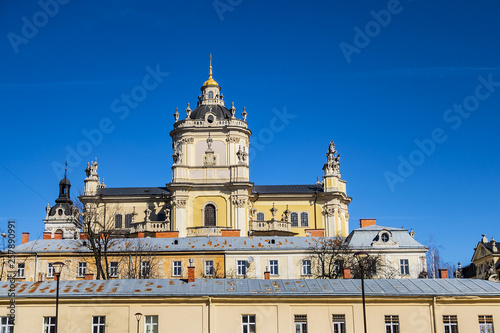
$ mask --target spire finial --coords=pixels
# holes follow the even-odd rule
[[[209,74],[209,78],[212,78],[212,64],[211,66],[212,60],[212,54],[210,54],[210,59]]]
[[[67,166],[68,164],[66,160],[65,162],[65,173],[64,177],[66,180],[67,176]]]

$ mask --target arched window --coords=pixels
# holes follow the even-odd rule
[[[122,228],[122,216],[121,214],[117,214],[116,216],[115,214],[115,228]]]
[[[291,215],[291,226],[294,227],[298,227],[298,214],[296,212],[292,212]]]
[[[131,228],[132,226],[132,214],[127,214],[125,217],[125,228]]]
[[[208,94],[208,99],[213,99],[214,97],[213,91],[209,91]]]
[[[259,212],[258,214],[257,212],[257,221],[264,221],[265,219],[264,213],[263,212]]]
[[[301,215],[301,227],[308,227],[308,213],[304,212],[302,212]]]
[[[216,210],[214,205],[212,204],[207,204],[204,209],[204,226],[216,226]]]

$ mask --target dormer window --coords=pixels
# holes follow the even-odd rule
[[[208,94],[208,99],[213,99],[214,98],[214,94],[213,91],[209,91]]]

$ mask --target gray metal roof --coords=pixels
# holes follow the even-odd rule
[[[271,250],[275,249],[284,250],[307,250],[323,238],[316,237],[182,237],[180,238],[131,238],[115,239],[109,248],[109,252],[122,252],[125,250],[134,250],[142,249],[146,251],[192,252],[207,251],[234,251]],[[25,243],[17,246],[14,250],[17,253],[37,253],[68,252],[91,252],[84,244],[82,240],[63,239],[59,240],[54,239],[44,240],[43,239]]]
[[[146,297],[163,296],[258,296],[361,296],[361,281],[354,279],[334,279],[330,280],[300,279],[295,280],[289,279],[264,280],[246,279],[199,279],[189,284],[184,280],[165,279],[163,280],[106,280],[60,281],[60,297],[64,298],[79,297],[124,297],[137,296]],[[367,297],[374,296],[382,297],[399,296],[500,296],[500,283],[473,279],[375,279],[365,281],[365,292]],[[56,281],[45,281],[43,282],[17,282],[15,288],[16,298],[29,297],[55,297]],[[7,297],[9,282],[0,282],[0,297]]]
[[[388,230],[392,235],[392,240],[398,243],[399,248],[420,248],[424,249],[427,246],[422,245],[409,235],[408,230],[403,228],[397,228],[375,225],[359,228],[352,231],[348,237],[350,247],[351,246],[354,248],[373,248],[371,245],[375,239],[378,235],[380,231],[384,230]],[[378,247],[378,249],[391,248],[392,250],[395,246],[390,246],[386,247]]]
[[[315,185],[255,185],[252,190],[252,193],[269,194],[295,194],[306,193],[323,192],[323,185],[313,184]]]
[[[168,188],[164,187],[137,187],[115,188],[110,188],[102,188],[98,189],[98,194],[109,196],[118,196],[141,195],[145,195],[143,196],[154,195],[169,194]]]

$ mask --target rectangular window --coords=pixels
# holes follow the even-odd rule
[[[270,272],[271,275],[279,275],[279,273],[278,260],[269,260],[269,264]]]
[[[311,260],[307,259],[306,260],[302,260],[302,275],[312,275]]]
[[[105,316],[93,316],[92,323],[92,333],[105,333]]]
[[[244,260],[238,260],[237,263],[237,275],[242,276],[246,275],[246,266],[247,262]]]
[[[142,261],[141,264],[141,277],[144,278],[148,278],[150,275],[150,262],[148,261]]]
[[[0,332],[5,333],[13,333],[14,331],[14,324],[9,317],[0,317],[1,318],[0,325]]]
[[[444,333],[458,333],[458,323],[457,316],[455,315],[443,315],[443,321],[444,329]]]
[[[87,265],[87,263],[85,262],[79,262],[78,265],[78,276],[80,277],[84,277],[86,273]]]
[[[256,324],[255,315],[242,315],[242,333],[255,333],[256,331]]]
[[[480,315],[478,316],[479,324],[479,332],[482,333],[494,333],[493,322],[493,320],[492,315]]]
[[[17,272],[16,277],[19,278],[24,278],[25,276],[25,263],[18,263],[17,266]]]
[[[56,332],[55,327],[55,317],[44,317],[43,332],[44,333],[54,333]]]
[[[50,264],[49,262],[48,267],[47,277],[52,278],[54,277],[54,267],[53,267],[51,262]]]
[[[173,276],[181,276],[181,261],[174,261],[173,264]]]
[[[205,262],[205,275],[208,276],[212,276],[214,273],[214,267],[213,262],[212,260],[208,260],[206,261]]]
[[[409,275],[409,260],[407,259],[401,259],[400,262],[400,267],[401,275]]]
[[[340,314],[335,315],[336,314],[332,315],[333,331],[333,333],[345,333],[345,316],[344,314],[340,315]]]
[[[110,273],[110,277],[118,277],[118,262],[110,262],[110,269],[109,267]]]
[[[158,333],[158,316],[156,315],[153,315],[149,316],[145,316],[145,333]]]
[[[397,315],[386,315],[385,318],[385,332],[388,333],[399,333],[399,316]]]
[[[294,318],[295,333],[307,333],[307,315],[295,315]]]

